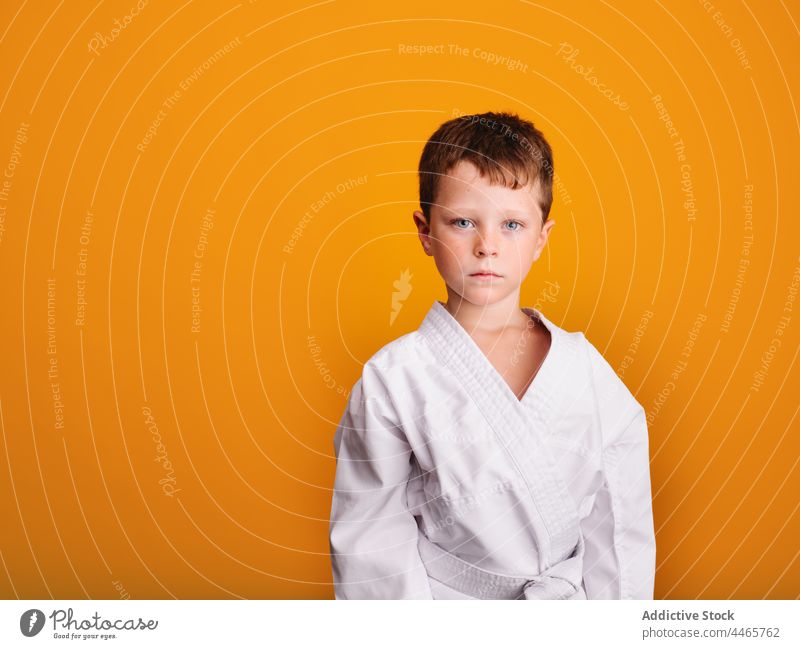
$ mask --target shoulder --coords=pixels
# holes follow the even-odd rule
[[[605,444],[613,443],[621,433],[634,418],[644,413],[644,409],[634,396],[628,387],[597,348],[582,331],[569,331],[553,325],[552,329],[566,347],[570,349],[571,363],[580,372],[590,388],[591,397],[600,422]],[[573,374],[575,381],[579,378]]]
[[[549,330],[553,338],[558,338],[559,343],[562,343],[568,347],[576,349],[583,344],[584,336],[582,332],[576,331],[571,331],[561,327],[551,320],[540,310],[534,307],[525,307],[523,310],[530,315],[534,316],[538,320]]]
[[[425,355],[421,348],[425,343],[416,331],[400,337],[386,344],[377,351],[364,363],[360,374],[349,395],[346,412],[354,421],[361,421],[367,416],[371,422],[381,421],[384,428],[400,439],[407,440],[405,431],[407,427],[409,409],[417,400],[419,387],[425,380],[425,369],[421,369],[424,364]]]
[[[419,374],[430,361],[430,354],[427,350],[427,342],[419,331],[412,331],[389,342],[379,349],[364,363],[361,375],[356,384],[366,398],[373,396],[385,395],[397,389],[398,385],[403,384],[402,377],[411,377]]]
[[[598,389],[603,393],[616,391],[626,393],[632,400],[633,397],[626,385],[605,358],[591,341],[587,338],[583,332],[577,332],[581,346],[586,357],[593,380]]]
[[[406,363],[420,356],[421,347],[426,343],[418,331],[412,331],[397,338],[384,345],[371,356],[365,364],[378,371],[384,371],[389,370],[396,365]]]
[[[572,331],[558,326],[537,309],[529,308],[526,311],[534,315],[549,330],[551,337],[551,349],[555,346],[558,350],[558,354],[560,364],[568,366],[569,370],[570,381],[576,381],[582,378],[589,380],[592,375],[592,354],[589,348],[597,355],[597,351],[586,338],[582,331]]]
[[[605,442],[608,444],[621,441],[619,437],[636,417],[644,415],[644,409],[632,393],[629,388],[595,346],[581,333],[585,351],[587,355],[599,413],[604,431]]]

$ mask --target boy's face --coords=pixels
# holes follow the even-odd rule
[[[437,267],[450,291],[476,305],[487,305],[502,301],[515,292],[518,300],[519,289],[533,262],[537,260],[545,246],[554,221],[549,220],[543,227],[538,182],[534,190],[529,186],[514,190],[501,185],[491,185],[471,162],[462,161],[440,179],[428,226],[421,211],[414,211],[414,217],[425,253],[433,256]],[[488,271],[495,275],[476,275]]]

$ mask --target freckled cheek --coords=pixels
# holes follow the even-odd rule
[[[451,236],[445,234],[438,240],[438,247],[441,256],[451,262],[464,257],[470,251],[470,245],[465,237]]]
[[[526,274],[530,268],[533,262],[533,253],[532,246],[524,243],[518,244],[510,244],[504,251],[504,260],[507,265],[508,270],[517,274],[522,275]]]
[[[467,270],[470,260],[472,249],[468,241],[460,237],[441,237],[437,244],[436,264],[442,274],[454,278],[463,275]]]

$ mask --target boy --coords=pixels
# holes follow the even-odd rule
[[[424,252],[432,257],[446,285],[448,303],[435,302],[418,329],[386,345],[365,364],[333,439],[337,464],[329,530],[336,599],[652,599],[655,561],[647,431],[644,410],[583,333],[563,331],[536,309],[519,307],[520,285],[545,246],[555,222],[548,220],[552,198],[553,163],[550,146],[533,124],[510,113],[488,113],[453,119],[440,126],[424,147],[419,166],[421,212],[413,212]]]

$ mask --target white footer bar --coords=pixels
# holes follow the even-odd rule
[[[658,601],[419,601],[147,600],[7,600],[0,603],[0,647],[73,646],[103,645],[117,647],[175,647],[224,643],[228,647],[270,646],[281,647],[323,646],[378,649],[398,647],[491,647],[584,646],[674,646],[800,647],[800,604],[795,600],[752,601],[748,600]]]

